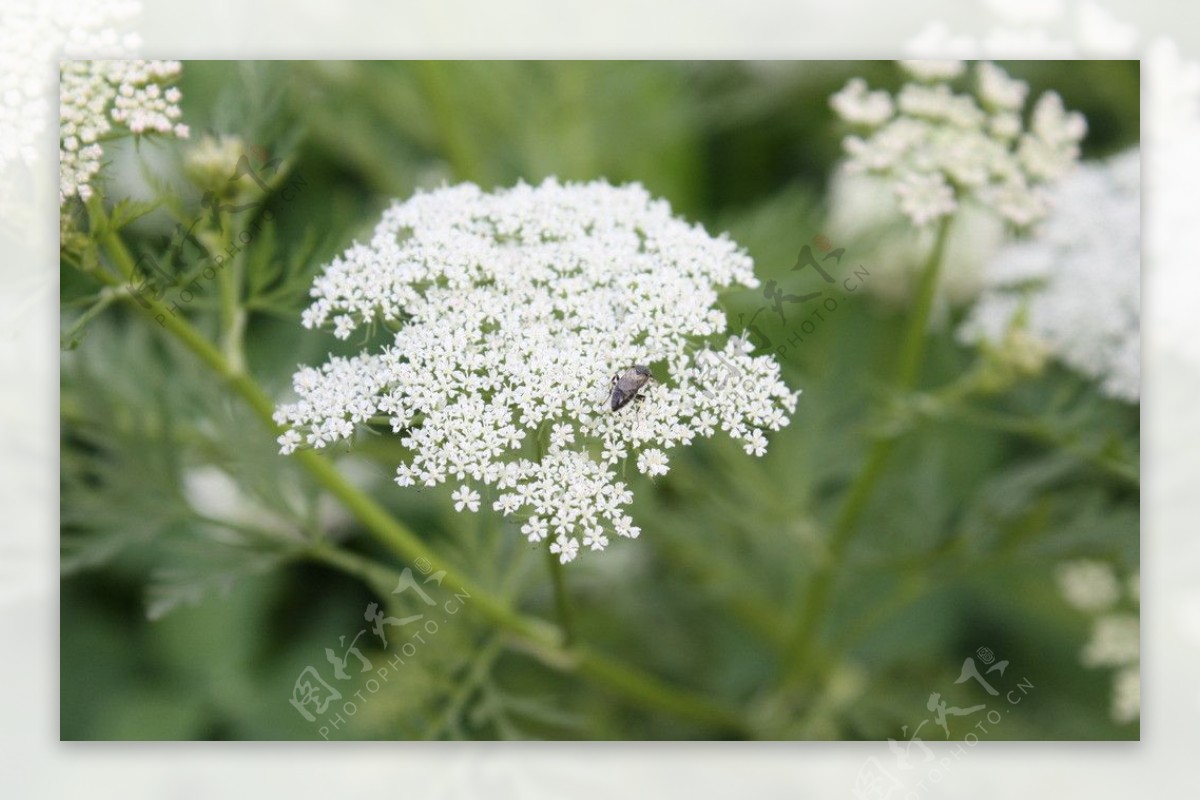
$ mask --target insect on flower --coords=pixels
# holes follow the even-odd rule
[[[641,365],[635,365],[614,376],[612,380],[611,405],[612,411],[616,412],[636,398],[640,399],[638,393],[649,381],[653,380],[653,376],[648,367]]]

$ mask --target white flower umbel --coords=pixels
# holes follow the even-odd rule
[[[60,205],[73,196],[86,200],[92,193],[91,181],[101,168],[103,155],[101,142],[123,132],[139,135],[154,133],[188,137],[188,127],[180,122],[180,90],[169,84],[179,76],[180,63],[172,61],[117,60],[64,61],[61,66],[60,123]]]
[[[1021,327],[1071,368],[1098,380],[1106,395],[1133,403],[1140,398],[1140,207],[1139,152],[1135,149],[1104,163],[1086,165],[1063,182],[1054,195],[1054,212],[1032,238],[1007,246],[985,269],[986,288],[959,334],[967,342],[1001,342],[1011,327]]]
[[[917,226],[926,226],[954,213],[964,200],[977,200],[1017,227],[1027,227],[1046,214],[1045,187],[1065,174],[1075,164],[1087,126],[1081,114],[1065,111],[1060,97],[1051,91],[1038,98],[1027,124],[1022,118],[1028,87],[992,63],[978,63],[971,78],[972,92],[956,93],[948,83],[966,71],[962,61],[903,61],[903,65],[918,81],[903,86],[893,103],[887,93],[869,92],[861,79],[854,79],[830,100],[834,109],[845,122],[859,129],[844,140],[848,171],[878,176],[893,187],[905,215]]]
[[[455,507],[471,509],[475,487],[488,488],[486,503],[506,515],[527,518],[521,530],[531,542],[546,542],[564,563],[575,558],[581,546],[600,551],[609,543],[606,533],[635,538],[640,532],[626,512],[633,493],[617,476],[630,466],[651,477],[668,473],[668,450],[721,429],[759,455],[766,447],[764,432],[785,426],[799,396],[780,380],[780,368],[770,356],[750,357],[742,340],[725,336],[726,318],[716,305],[718,290],[736,285],[757,287],[750,258],[733,242],[673,217],[667,202],[652,199],[640,185],[615,187],[602,182],[562,185],[551,179],[536,187],[523,184],[488,194],[470,183],[419,194],[386,210],[369,243],[354,245],[315,280],[303,322],[308,328],[330,324],[343,340],[361,326],[386,322],[397,330],[389,347],[298,371],[293,383],[300,400],[279,407],[275,419],[290,430],[279,439],[282,453],[347,438],[372,416],[387,416],[413,457],[398,467],[396,480],[401,486],[459,483]],[[614,413],[609,404],[611,378],[635,364],[650,366],[654,376],[636,399]]]

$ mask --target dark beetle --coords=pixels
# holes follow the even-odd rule
[[[648,367],[641,365],[635,365],[616,375],[612,378],[611,405],[612,411],[616,412],[638,396],[639,391],[654,377]]]

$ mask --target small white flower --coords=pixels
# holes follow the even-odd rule
[[[604,448],[601,455],[604,462],[611,464],[626,458],[628,452],[619,440],[613,440],[605,441]]]
[[[505,493],[498,498],[493,505],[493,509],[507,515],[513,514],[521,505],[520,497],[514,493]]]
[[[481,495],[466,485],[462,485],[459,489],[452,493],[452,498],[455,502],[455,509],[460,512],[465,508],[472,512],[478,512],[480,505]]]
[[[658,475],[665,475],[669,469],[668,459],[662,451],[656,448],[652,448],[644,451],[638,456],[637,463],[637,467],[640,472],[651,477]]]
[[[560,534],[556,539],[549,547],[550,552],[559,555],[559,560],[561,564],[566,564],[574,560],[578,554],[579,546],[578,538],[568,537],[564,534]]]
[[[592,550],[602,550],[609,544],[609,540],[604,534],[604,529],[598,526],[587,529],[583,541],[583,545],[588,547]]]
[[[277,438],[277,442],[281,445],[281,453],[288,454],[292,453],[302,444],[302,439],[299,433],[294,430],[289,430]]]
[[[565,424],[554,424],[551,434],[551,447],[556,448],[562,448],[574,441],[574,430],[572,425],[563,423]]]
[[[766,438],[760,429],[754,429],[743,446],[746,453],[753,456],[760,457],[764,455],[768,444]]]
[[[627,517],[622,517],[616,521],[615,528],[616,533],[620,536],[628,538],[635,539],[640,535],[641,531],[639,527],[632,525],[632,519]]]
[[[536,543],[545,539],[548,534],[548,527],[546,521],[535,515],[528,520],[521,528],[521,532],[526,535],[527,539],[531,542]]]

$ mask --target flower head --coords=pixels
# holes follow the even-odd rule
[[[1033,238],[1009,245],[985,268],[985,289],[959,334],[967,342],[1001,343],[1017,325],[1070,367],[1099,381],[1105,394],[1134,403],[1140,398],[1140,204],[1139,154],[1136,148],[1106,163],[1085,166],[1063,181],[1054,194],[1054,211]]]
[[[117,60],[64,61],[61,68],[60,125],[60,205],[74,195],[86,200],[92,193],[91,181],[100,170],[103,151],[100,142],[117,127],[136,135],[154,133],[188,137],[188,128],[180,120],[180,91],[168,83],[179,76],[180,63],[173,61]]]
[[[308,328],[333,323],[336,336],[345,338],[361,326],[387,321],[399,327],[389,347],[298,371],[293,383],[300,400],[280,407],[275,419],[290,430],[279,439],[284,453],[302,441],[316,448],[346,437],[373,416],[386,415],[413,457],[398,467],[396,481],[403,486],[468,481],[499,493],[492,508],[529,519],[521,530],[532,541],[551,540],[551,551],[570,562],[581,545],[600,551],[608,542],[605,532],[634,538],[640,531],[624,511],[633,495],[616,474],[621,461],[635,457],[638,470],[650,476],[667,473],[670,449],[721,429],[762,453],[765,430],[781,429],[799,397],[780,380],[780,368],[770,356],[752,357],[736,336],[719,345],[727,320],[716,304],[718,290],[735,285],[757,287],[750,258],[734,243],[672,216],[669,206],[636,185],[617,187],[601,182],[563,185],[551,179],[536,187],[523,184],[488,194],[470,183],[422,193],[387,210],[368,244],[356,244],[317,277],[303,321]],[[635,364],[650,366],[655,379],[640,390],[640,401],[613,413],[609,405],[611,377]],[[723,385],[730,368],[740,375],[738,382]]]
[[[975,66],[974,93],[956,93],[948,83],[966,71],[962,61],[917,60],[901,64],[917,81],[902,87],[893,104],[886,92],[870,91],[861,79],[854,79],[830,100],[835,110],[846,122],[869,129],[866,135],[849,135],[844,142],[849,171],[881,175],[891,183],[904,213],[919,227],[955,213],[961,201],[972,197],[1017,226],[1028,226],[1045,214],[1044,186],[1065,174],[1077,159],[1086,124],[1081,114],[1066,111],[1059,96],[1049,91],[1035,103],[1026,131],[1021,116],[1029,86],[1008,76],[1002,69],[986,61]]]

